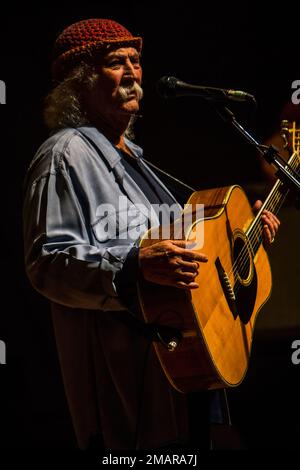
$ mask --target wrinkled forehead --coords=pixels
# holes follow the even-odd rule
[[[134,58],[140,58],[140,54],[135,47],[120,47],[118,48],[111,48],[101,57],[105,60],[113,58],[121,58],[125,57]]]

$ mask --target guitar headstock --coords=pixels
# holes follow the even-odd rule
[[[281,121],[281,136],[283,140],[283,146],[289,153],[291,155],[296,152],[299,157],[300,153],[300,124],[296,123],[296,121],[289,121],[285,119]]]

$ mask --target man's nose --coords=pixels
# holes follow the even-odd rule
[[[136,79],[138,76],[138,74],[139,68],[136,68],[129,58],[125,63],[124,72],[124,76],[130,78]]]

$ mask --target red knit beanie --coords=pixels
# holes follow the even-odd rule
[[[107,19],[88,19],[73,24],[66,28],[58,37],[55,43],[54,48],[52,70],[53,76],[55,80],[61,80],[68,71],[82,59],[91,56],[91,54],[104,52],[109,46],[124,47],[135,47],[140,52],[142,48],[142,38],[133,36],[127,29],[115,21]]]

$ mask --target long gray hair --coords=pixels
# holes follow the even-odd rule
[[[52,132],[67,127],[78,127],[93,124],[90,121],[84,105],[84,100],[87,95],[95,86],[99,75],[95,72],[94,68],[90,63],[82,62],[72,70],[63,81],[54,88],[45,99],[44,119],[47,126]],[[128,89],[120,86],[120,99],[126,99],[126,94],[130,92],[134,87],[137,92],[139,100],[142,98],[142,90],[135,82],[134,86]],[[126,137],[130,139],[134,139],[133,127],[136,117],[132,115],[125,133]]]

